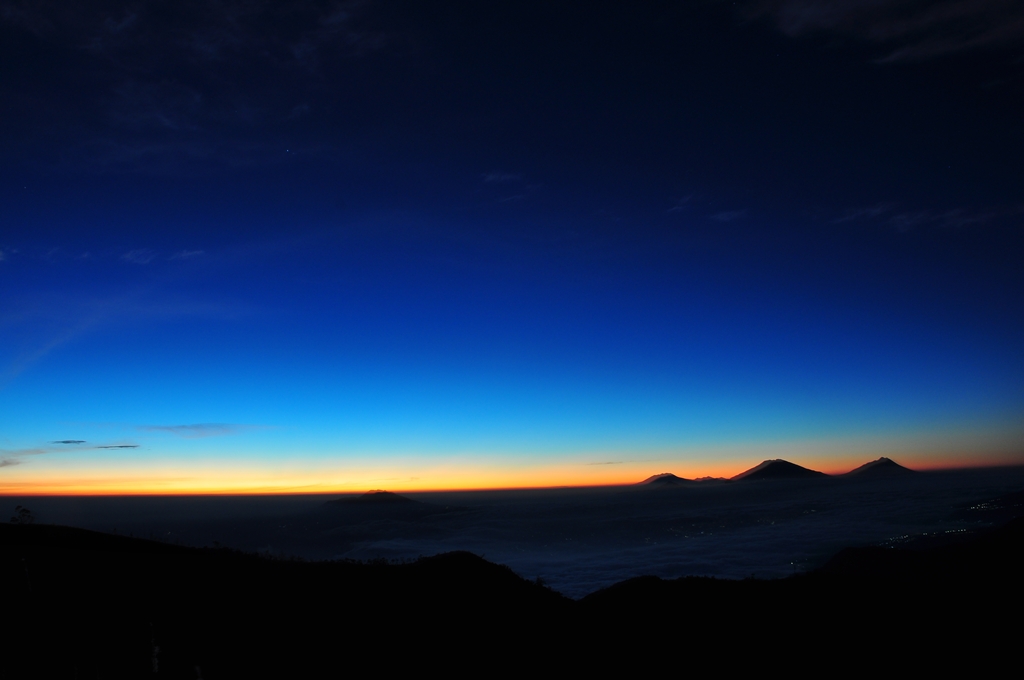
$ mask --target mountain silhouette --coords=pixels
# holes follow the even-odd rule
[[[902,475],[915,472],[907,468],[886,457],[880,457],[879,459],[869,462],[854,469],[845,474],[867,477],[878,477],[896,475]]]
[[[672,487],[692,484],[692,480],[681,478],[671,473],[662,473],[651,476],[638,484],[639,485],[658,487]]]
[[[827,477],[824,473],[808,469],[781,459],[769,459],[752,468],[733,477],[732,480],[754,481],[759,480],[820,478]]]

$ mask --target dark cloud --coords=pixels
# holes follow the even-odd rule
[[[622,464],[622,461],[605,461],[603,462],[595,462],[587,463],[586,465],[596,466],[599,465],[611,465]]]
[[[841,34],[880,44],[886,50],[877,61],[886,62],[922,60],[965,51],[987,48],[1016,48],[1024,44],[1024,4],[1005,0],[942,0],[935,2],[916,0],[755,0],[744,7],[743,12],[750,18],[766,17],[771,19],[783,33],[793,36],[822,32]]]
[[[130,449],[139,448],[139,444],[128,444],[126,445],[104,445],[95,447],[98,449]]]
[[[86,443],[85,440],[67,439],[69,440],[56,440],[50,443],[57,444],[81,444]]]
[[[0,468],[5,467],[18,465],[22,462],[16,459],[4,458],[0,458]]]

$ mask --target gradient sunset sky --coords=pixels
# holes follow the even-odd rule
[[[946,14],[910,1],[583,2],[62,2],[0,1],[0,494],[55,493],[313,492],[580,485],[636,482],[653,473],[730,476],[771,457],[837,473],[883,455],[915,468],[1024,464],[1024,9],[1013,3],[949,0]]]

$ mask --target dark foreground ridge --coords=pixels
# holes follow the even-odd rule
[[[397,670],[492,668],[498,658],[504,668],[527,670],[541,664],[553,671],[593,670],[647,656],[647,663],[675,669],[684,657],[689,670],[779,668],[791,670],[820,668],[819,656],[842,658],[844,666],[951,669],[980,671],[1015,652],[1019,632],[1024,566],[1024,520],[1018,518],[1002,528],[958,543],[923,549],[860,548],[843,551],[818,571],[777,581],[634,578],[575,601],[472,554],[457,551],[406,563],[308,562],[270,559],[223,549],[189,548],[59,526],[0,524],[0,575],[5,586],[3,677],[318,677],[342,675],[368,661]],[[813,653],[779,658],[777,650],[794,645]],[[673,655],[647,654],[653,649],[673,649]]]

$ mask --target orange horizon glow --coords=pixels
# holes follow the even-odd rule
[[[173,474],[168,476],[127,474],[123,477],[88,474],[52,476],[47,480],[6,481],[0,487],[0,496],[153,496],[320,495],[359,494],[374,490],[385,490],[400,493],[425,493],[623,487],[634,485],[653,475],[670,472],[686,479],[705,477],[731,478],[759,464],[760,460],[752,463],[706,466],[687,464],[637,464],[623,465],[616,470],[598,470],[583,474],[577,466],[552,466],[514,471],[488,469],[464,470],[434,470],[424,478],[381,477],[382,470],[369,471],[355,479],[323,481],[324,475],[255,474],[244,478],[235,471],[221,470],[203,476]],[[907,463],[892,455],[886,456],[913,470],[924,472],[1018,466],[1024,465],[1018,457],[995,456],[968,460],[911,460],[914,456],[907,457]],[[858,459],[854,465],[830,459],[823,466],[799,457],[785,460],[834,476],[843,474],[873,459]]]

